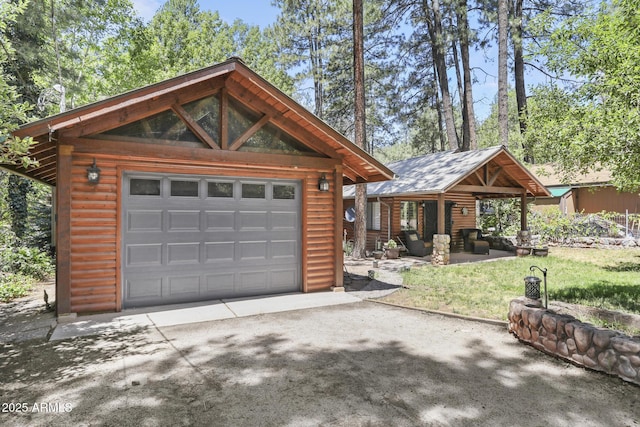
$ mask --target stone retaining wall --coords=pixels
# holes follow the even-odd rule
[[[511,301],[509,308],[509,331],[515,335],[519,340],[529,343],[537,349],[585,367],[620,377],[626,381],[640,385],[640,337],[630,337],[619,332],[603,328],[597,328],[592,325],[581,322],[572,316],[557,314],[552,311],[542,308],[540,301],[521,297]]]
[[[552,246],[559,246],[583,248],[633,248],[640,247],[640,239],[635,239],[630,237],[626,238],[592,237],[576,237],[574,238],[567,238],[554,242],[545,243],[545,245]],[[517,237],[513,236],[497,236],[485,235],[484,238],[489,242],[492,249],[514,251],[517,243]],[[531,245],[536,245],[540,243],[540,235],[531,235]]]

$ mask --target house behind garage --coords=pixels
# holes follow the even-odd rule
[[[26,170],[11,165],[6,168],[55,187],[57,285],[57,314],[117,311],[131,307],[288,292],[312,292],[342,287],[342,185],[391,179],[392,172],[236,59],[26,125],[13,133],[19,137],[31,136],[38,141],[31,153],[40,165]],[[98,183],[90,183],[89,174],[98,173]]]

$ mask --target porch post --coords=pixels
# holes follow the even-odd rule
[[[527,230],[527,194],[524,190],[521,194],[521,204],[520,202],[521,217],[520,222],[521,220],[521,225],[520,230]]]
[[[71,237],[70,239],[71,219],[71,178],[73,146],[62,145],[58,145],[57,160],[56,211],[56,283],[56,307],[58,316],[71,314],[70,294],[71,266],[70,253]]]
[[[431,259],[433,265],[447,265],[450,261],[450,247],[451,237],[445,233],[445,194],[443,193],[438,194],[437,207],[437,223],[438,221],[437,233],[433,237],[433,251]]]

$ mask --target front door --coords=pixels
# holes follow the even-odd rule
[[[424,227],[423,230],[424,241],[433,241],[433,234],[437,234],[438,226],[437,201],[433,200],[423,201],[424,222],[423,220]],[[445,233],[451,236],[452,228],[452,210],[453,202],[449,201],[445,201]]]

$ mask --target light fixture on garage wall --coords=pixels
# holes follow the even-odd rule
[[[319,191],[324,192],[328,192],[329,190],[329,182],[326,177],[326,175],[327,174],[323,173],[318,182],[318,185]]]
[[[469,211],[467,207],[462,207],[461,212],[463,216],[467,216]]]
[[[98,184],[99,182],[101,169],[97,167],[95,157],[93,160],[93,164],[89,167],[87,169],[87,179],[90,184]]]

